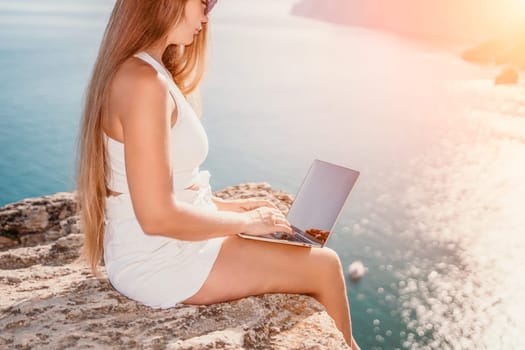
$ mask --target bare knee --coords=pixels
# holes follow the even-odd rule
[[[315,263],[319,266],[318,274],[324,287],[333,286],[339,286],[344,285],[344,277],[342,265],[340,259],[338,255],[334,250],[330,248],[325,247],[318,250],[318,261]]]
[[[342,270],[343,271],[341,262],[337,252],[330,248],[326,247],[322,248],[322,249],[325,256],[327,268],[332,272],[339,274],[342,274]]]

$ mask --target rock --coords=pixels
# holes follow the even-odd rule
[[[505,64],[520,68],[521,69],[525,69],[525,42],[523,38],[512,40],[512,44],[507,45],[504,49],[496,53],[494,60],[495,63],[500,65]]]
[[[0,250],[6,249],[7,248],[11,248],[17,245],[18,243],[17,241],[13,239],[8,237],[0,236]]]
[[[348,268],[348,272],[351,278],[354,282],[360,279],[365,274],[366,270],[362,262],[360,261],[355,261],[350,264]]]
[[[506,45],[503,41],[499,40],[490,40],[482,43],[472,48],[468,49],[462,54],[462,58],[466,61],[471,62],[486,64],[494,62],[496,55],[505,49]]]
[[[62,192],[51,196],[46,196],[35,198],[26,199],[19,202],[13,203],[0,208],[0,236],[7,236],[14,239],[25,246],[48,242],[47,237],[44,233],[54,229],[61,232],[61,220],[69,219],[75,221],[74,215],[76,211],[76,194]],[[71,228],[71,232],[79,232],[78,229]],[[68,225],[73,227],[76,221]]]
[[[467,61],[483,64],[507,65],[495,80],[495,84],[515,84],[518,79],[517,68],[521,69],[525,69],[525,41],[523,37],[524,32],[517,36],[498,40],[493,40],[487,41],[467,50],[463,53],[462,58]]]
[[[96,279],[78,259],[83,237],[79,230],[74,193],[60,193],[55,195],[29,199],[0,208],[0,225],[2,232],[0,243],[0,288],[0,349],[32,348],[45,349],[70,348],[102,348],[237,349],[348,349],[341,334],[322,306],[313,298],[301,295],[275,294],[244,298],[236,301],[206,306],[179,305],[170,309],[153,309],[126,298],[111,287],[102,268],[102,279]],[[273,191],[267,183],[233,186],[215,193],[220,198],[255,196],[273,201],[287,211],[293,198],[281,191]]]
[[[506,66],[495,79],[495,84],[499,85],[500,84],[515,84],[518,82],[519,76],[517,70],[509,66]]]

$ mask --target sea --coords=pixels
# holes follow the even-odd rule
[[[210,153],[200,169],[210,170],[213,190],[245,182],[265,182],[294,196],[313,159],[317,158],[359,170],[361,175],[327,245],[338,252],[345,270],[353,261],[362,261],[367,271],[357,283],[346,277],[354,335],[362,349],[525,349],[525,214],[525,83],[497,87],[492,80],[500,68],[474,65],[461,60],[462,45],[435,45],[365,28],[339,25],[290,14],[296,0],[230,0],[219,2],[210,17],[210,47],[208,69],[201,88],[203,110],[202,121],[209,137]],[[75,190],[76,139],[86,87],[113,0],[26,0],[22,2],[0,0],[0,206],[25,198]]]

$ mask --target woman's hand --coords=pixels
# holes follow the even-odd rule
[[[253,210],[249,210],[242,214],[246,219],[246,224],[243,233],[254,235],[263,235],[278,232],[285,232],[293,236],[294,232],[289,223],[281,211],[277,208],[265,206],[260,206]]]
[[[262,207],[266,207],[278,210],[278,207],[271,202],[267,200],[266,200],[245,199],[247,200],[240,200],[237,202],[233,204],[233,207],[234,211],[241,212],[249,211]]]

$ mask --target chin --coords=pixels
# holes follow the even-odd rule
[[[193,44],[195,38],[193,35],[192,38],[185,42],[184,45],[187,46]]]

